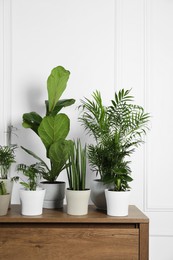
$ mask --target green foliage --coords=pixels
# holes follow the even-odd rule
[[[33,157],[39,161],[40,169],[40,173],[43,178],[50,182],[54,182],[61,172],[61,171],[65,169],[66,165],[66,162],[68,158],[69,150],[71,150],[73,143],[71,140],[66,140],[62,138],[63,139],[60,139],[56,142],[51,145],[49,151],[49,156],[51,163],[51,168],[48,167],[48,166],[41,158],[31,151],[23,147],[21,147],[23,150]]]
[[[101,95],[99,91],[95,91],[92,96],[93,98],[93,102],[86,98],[83,100],[80,109],[82,109],[82,113],[78,120],[81,122],[88,134],[94,137],[96,144],[90,144],[88,147],[88,156],[90,165],[93,171],[100,175],[102,181],[106,183],[114,183],[114,189],[120,191],[124,191],[130,188],[128,183],[132,181],[131,174],[131,170],[129,166],[130,162],[127,159],[143,141],[142,138],[148,128],[147,124],[149,120],[149,114],[144,112],[144,109],[140,106],[133,104],[133,96],[129,95],[130,91],[122,89],[117,94],[116,92],[113,100],[111,100],[111,106],[104,106],[102,100]]]
[[[67,157],[66,150],[68,147],[66,140],[65,140],[69,132],[70,128],[70,121],[67,115],[63,113],[59,113],[63,107],[66,107],[74,104],[75,100],[73,99],[65,99],[59,100],[66,88],[70,73],[61,66],[59,66],[54,68],[48,78],[47,83],[48,100],[45,101],[45,108],[46,112],[44,117],[40,116],[36,112],[32,112],[23,114],[23,127],[27,128],[31,128],[39,137],[44,145],[46,150],[46,156],[50,161],[50,165],[51,169],[44,174],[44,178],[49,181],[55,181],[66,162],[65,160]],[[55,153],[52,158],[52,150],[56,148],[57,152],[56,156],[61,158],[60,160],[55,160]],[[41,160],[38,156],[34,154],[30,151],[26,149],[25,151],[31,155],[38,158]],[[64,156],[64,160],[62,160],[62,155]],[[66,151],[62,151],[63,147]],[[56,147],[60,146],[59,149]],[[64,164],[62,167],[62,162]]]
[[[85,190],[86,174],[86,159],[87,155],[86,144],[83,149],[81,145],[80,138],[79,140],[78,138],[76,143],[74,142],[72,146],[69,154],[68,163],[66,166],[67,173],[69,184],[69,189],[72,190]]]
[[[38,132],[40,137],[46,148],[47,152],[49,151],[51,145],[56,142],[60,139],[65,139],[69,132],[70,126],[70,121],[66,114],[59,114],[55,116],[48,116],[44,117],[39,127]],[[48,154],[47,155],[48,157]]]
[[[70,75],[70,72],[66,70],[61,66],[54,68],[51,72],[50,76],[48,77],[47,84],[48,95],[49,105],[49,112],[53,111],[56,105],[60,98],[66,87],[66,85]]]
[[[7,193],[6,186],[5,188],[5,183],[2,181],[0,181],[0,195],[6,195]]]
[[[15,159],[15,150],[17,147],[17,145],[3,146],[0,145],[0,178],[4,179],[8,179],[7,178],[8,171],[12,163],[16,162]]]
[[[51,178],[49,178],[49,181],[53,182],[56,178],[57,174],[59,175],[61,171],[65,169],[66,167],[66,162],[68,159],[68,155],[72,145],[74,143],[70,140],[59,139],[59,140],[51,145],[49,152],[49,157],[51,161],[52,165],[51,166],[51,175],[50,173]],[[48,179],[49,176],[48,175],[46,179]]]
[[[29,112],[31,113],[27,113],[23,114],[23,124],[22,124],[24,128],[31,128],[37,135],[38,133],[38,128],[42,120],[42,117],[35,112]]]
[[[28,190],[35,191],[37,186],[37,180],[38,176],[40,176],[44,170],[44,169],[41,163],[36,163],[28,166],[24,164],[18,164],[17,167],[17,171],[23,173],[23,175],[27,177],[27,181],[21,181],[20,184],[24,186],[24,188]]]

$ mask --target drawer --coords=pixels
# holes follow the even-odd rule
[[[24,259],[40,260],[47,259],[72,259],[76,260],[81,259],[98,260],[102,259],[133,260],[139,259],[139,228],[113,228],[113,225],[107,227],[106,225],[97,225],[93,227],[92,225],[57,225],[39,225],[35,224],[25,225],[11,225],[0,227],[0,259],[12,260]]]

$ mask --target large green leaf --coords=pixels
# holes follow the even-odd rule
[[[38,133],[48,152],[49,149],[52,144],[62,138],[65,139],[69,132],[70,126],[70,121],[67,115],[63,114],[59,114],[55,116],[48,116],[44,117],[38,129]]]
[[[55,106],[60,98],[66,87],[67,82],[69,78],[70,72],[66,70],[61,66],[57,66],[59,67],[55,67],[51,72],[50,76],[48,77],[47,84],[48,95],[49,105],[49,112],[53,111]]]
[[[49,157],[51,161],[51,172],[49,178],[49,179],[52,178],[51,181],[53,181],[57,178],[61,171],[65,168],[69,153],[70,149],[72,149],[73,144],[74,143],[70,140],[59,139],[59,140],[51,145],[49,151]]]
[[[50,170],[46,163],[38,156],[33,152],[31,150],[27,149],[22,146],[20,147],[27,153],[32,156],[36,159],[41,162],[42,166],[46,168],[48,171],[49,173]]]
[[[23,121],[22,126],[25,128],[31,128],[37,135],[38,133],[38,128],[42,120],[42,117],[38,114],[35,112],[29,112],[31,113],[27,113],[23,114]]]
[[[62,99],[60,100],[59,100],[55,106],[53,111],[51,111],[51,115],[55,115],[64,107],[70,106],[75,103],[75,99]],[[48,100],[45,101],[47,113],[50,114],[48,110],[49,108],[49,104]]]

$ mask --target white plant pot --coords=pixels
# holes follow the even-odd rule
[[[112,216],[126,216],[128,215],[128,211],[129,201],[130,191],[123,191],[117,192],[119,191],[113,191],[106,189],[105,192],[107,207],[107,215]]]
[[[3,216],[7,214],[10,200],[10,194],[5,194],[7,195],[0,195],[0,216]]]
[[[104,184],[100,179],[96,179],[91,181],[91,199],[94,204],[98,209],[105,210],[107,209],[105,194],[105,189],[111,189],[112,187],[112,185],[110,184]]]
[[[43,208],[53,209],[54,208],[62,208],[65,196],[65,182],[57,181],[53,183],[49,183],[49,182],[44,181],[40,183],[40,186],[45,189],[46,189],[45,200],[44,198]]]
[[[11,198],[12,194],[13,185],[13,181],[12,181],[9,179],[0,179],[1,182],[2,180],[5,184],[5,186],[8,194],[9,193],[10,194],[9,207],[10,207]]]
[[[67,189],[66,191],[67,207],[67,214],[72,215],[84,215],[88,214],[88,206],[90,195],[90,191],[89,189],[83,190],[71,190]]]
[[[27,190],[23,189],[21,189],[20,191],[19,189],[19,193],[21,204],[21,211],[22,215],[33,216],[37,215],[41,215],[43,210],[43,203],[45,195],[45,189],[38,189],[34,191]]]

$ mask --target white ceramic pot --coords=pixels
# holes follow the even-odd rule
[[[128,211],[129,201],[130,191],[123,191],[117,192],[119,191],[113,191],[106,189],[105,192],[107,207],[107,215],[112,216],[126,216],[128,215]]]
[[[34,191],[27,190],[23,189],[21,189],[20,191],[19,189],[19,193],[21,204],[21,211],[22,215],[33,216],[37,215],[41,215],[43,210],[43,203],[45,195],[45,189],[38,189]]]
[[[62,208],[65,196],[65,182],[57,181],[53,183],[49,183],[49,182],[44,181],[40,183],[40,186],[45,189],[46,189],[45,200],[44,198],[43,208],[53,209],[54,208]]]
[[[95,206],[99,209],[106,210],[107,208],[105,194],[105,189],[111,189],[112,187],[112,185],[110,184],[104,184],[100,179],[96,179],[91,181],[91,199]]]
[[[0,195],[0,216],[3,216],[7,214],[10,200],[10,194],[5,194],[7,195]]]
[[[71,190],[67,189],[66,191],[67,207],[67,214],[72,215],[84,215],[88,214],[88,206],[90,195],[90,191],[89,189],[83,190]]]
[[[0,179],[1,182],[2,180],[5,184],[5,186],[8,194],[9,193],[10,194],[9,207],[10,207],[11,198],[12,194],[13,185],[13,181],[12,181],[9,179]]]

